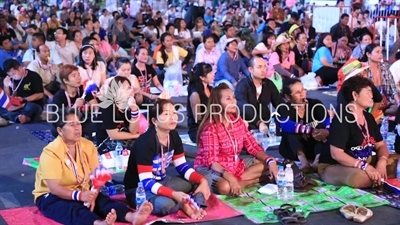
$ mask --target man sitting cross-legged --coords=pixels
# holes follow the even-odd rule
[[[18,106],[13,106],[7,109],[3,108],[0,108],[0,116],[7,120],[14,121],[12,122],[28,123],[36,117],[40,115],[42,110],[43,104],[43,93],[42,78],[36,73],[29,70],[23,68],[17,60],[13,59],[7,59],[3,65],[4,70],[8,76],[3,80],[4,87],[4,91],[6,94],[17,98],[22,103]]]

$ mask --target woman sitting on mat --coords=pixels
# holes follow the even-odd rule
[[[96,119],[96,142],[100,154],[115,150],[116,142],[121,140],[123,148],[131,149],[133,142],[133,140],[139,137],[139,111],[134,98],[134,92],[129,78],[122,76],[115,76],[110,82],[107,88],[113,91],[102,92],[99,98],[101,100],[99,114]],[[115,93],[115,97],[113,93]]]
[[[113,225],[115,221],[128,222],[135,224],[143,224],[153,209],[151,203],[145,202],[137,212],[133,213],[126,205],[113,200],[99,192],[90,190],[90,181],[89,174],[94,172],[99,166],[97,151],[96,147],[89,141],[81,137],[82,129],[78,113],[74,108],[59,111],[58,115],[56,125],[59,136],[45,147],[40,157],[40,164],[37,170],[36,175],[35,188],[33,192],[35,203],[39,210],[44,216],[64,225]],[[85,206],[84,202],[89,203],[89,206]]]
[[[281,107],[279,109],[281,127],[282,131],[282,138],[279,147],[279,153],[286,159],[300,161],[303,172],[310,172],[312,167],[316,169],[321,151],[329,146],[325,142],[329,134],[330,117],[327,110],[321,101],[316,99],[307,98],[306,92],[300,80],[291,78],[284,81],[282,91],[283,96],[288,100],[287,106]]]
[[[199,128],[198,135],[198,153],[195,159],[195,166],[196,170],[205,175],[210,184],[212,184],[213,191],[220,194],[229,195],[229,194],[238,195],[242,193],[243,188],[249,185],[258,183],[262,180],[269,170],[271,177],[276,177],[278,171],[275,159],[267,155],[249,132],[245,123],[238,114],[236,101],[234,94],[226,84],[220,84],[212,90],[210,96],[206,113]],[[244,159],[239,158],[241,152],[244,147],[253,157]]]
[[[176,212],[180,209],[193,219],[202,219],[207,213],[202,209],[206,206],[205,201],[210,197],[210,190],[207,180],[200,174],[196,172],[187,164],[184,153],[183,144],[176,129],[178,117],[173,104],[170,100],[160,99],[154,105],[149,113],[151,124],[148,130],[135,141],[134,147],[129,158],[127,170],[125,174],[124,182],[128,204],[132,207],[135,207],[135,193],[138,186],[138,182],[142,182],[146,192],[146,198],[154,205],[153,214],[163,216],[171,214]],[[168,175],[167,169],[172,162],[181,176],[172,176]],[[188,198],[195,202],[197,206],[187,202]],[[188,194],[193,193],[192,197]]]
[[[215,75],[213,69],[211,65],[203,62],[199,62],[194,68],[194,72],[190,80],[188,87],[188,94],[187,103],[190,107],[187,108],[187,115],[188,119],[187,121],[189,129],[188,131],[189,137],[192,142],[196,143],[196,138],[198,133],[198,129],[203,116],[206,110],[206,106],[212,89],[211,85],[214,83],[214,79]]]
[[[322,151],[318,167],[318,172],[324,182],[335,185],[344,185],[356,188],[367,188],[375,185],[379,185],[388,178],[394,178],[396,171],[396,164],[392,157],[389,157],[388,149],[381,135],[378,127],[372,115],[364,110],[372,106],[373,102],[373,97],[371,89],[373,84],[369,79],[359,76],[355,76],[345,81],[341,89],[344,97],[348,104],[341,110],[341,114],[334,117],[330,127],[330,133],[328,139],[330,146],[330,150]],[[372,156],[372,151],[376,151],[376,156]]]
[[[90,105],[94,110],[93,106],[97,104],[96,100],[91,93],[85,94],[85,90],[81,84],[81,77],[79,73],[78,67],[68,64],[63,66],[60,70],[59,77],[61,81],[61,89],[55,93],[51,104],[48,105],[52,107],[52,112],[58,112],[60,109],[72,107],[80,109],[88,114],[84,116],[82,123],[83,131],[83,135],[91,135],[95,130],[91,118],[89,107]],[[52,133],[54,137],[58,137],[58,132],[53,128]],[[89,106],[85,110],[85,105],[87,102]]]

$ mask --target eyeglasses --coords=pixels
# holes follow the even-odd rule
[[[305,89],[301,89],[303,90],[298,91],[292,94],[295,95],[300,95],[307,92],[307,90]]]

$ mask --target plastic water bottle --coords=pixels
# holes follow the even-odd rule
[[[115,162],[117,171],[118,170],[123,170],[124,165],[123,162],[123,150],[124,150],[121,142],[117,142],[117,144],[115,148],[116,157]]]
[[[279,166],[279,170],[277,176],[277,181],[276,181],[278,188],[277,194],[277,198],[280,200],[284,200],[287,199],[286,182],[286,175],[283,166]]]
[[[384,117],[380,128],[380,131],[383,138],[385,141],[387,138],[389,129],[389,125],[387,117]]]
[[[139,181],[138,186],[136,190],[136,209],[139,209],[142,204],[146,201],[146,195],[145,190],[141,181],[140,183]]]
[[[271,137],[270,135],[271,142],[275,142],[276,138],[276,124],[274,118],[271,118],[271,121],[269,125],[269,130]]]
[[[398,180],[400,181],[400,159],[397,164],[397,170],[396,175]]]
[[[287,164],[286,167],[285,171],[286,183],[286,187],[287,199],[293,199],[294,197],[294,173],[292,167],[291,169],[291,164]]]

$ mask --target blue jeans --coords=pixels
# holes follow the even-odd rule
[[[18,117],[20,115],[24,115],[28,117],[32,120],[33,120],[37,117],[42,113],[42,107],[37,104],[29,102],[30,103],[26,103],[25,106],[20,109],[11,112],[4,108],[0,108],[0,116],[7,120],[15,122],[19,122]]]
[[[175,200],[167,197],[153,194],[150,190],[146,190],[146,199],[153,204],[153,215],[163,216],[175,213],[181,208],[181,204],[176,202]],[[174,177],[168,176],[163,180],[158,182],[159,183],[175,191],[181,192],[188,193],[195,191],[197,185],[188,181],[181,177]],[[136,189],[126,190],[126,195],[129,206],[136,208],[135,197]],[[203,208],[207,206],[205,203],[204,197],[202,193],[197,194],[192,196],[197,203]]]

